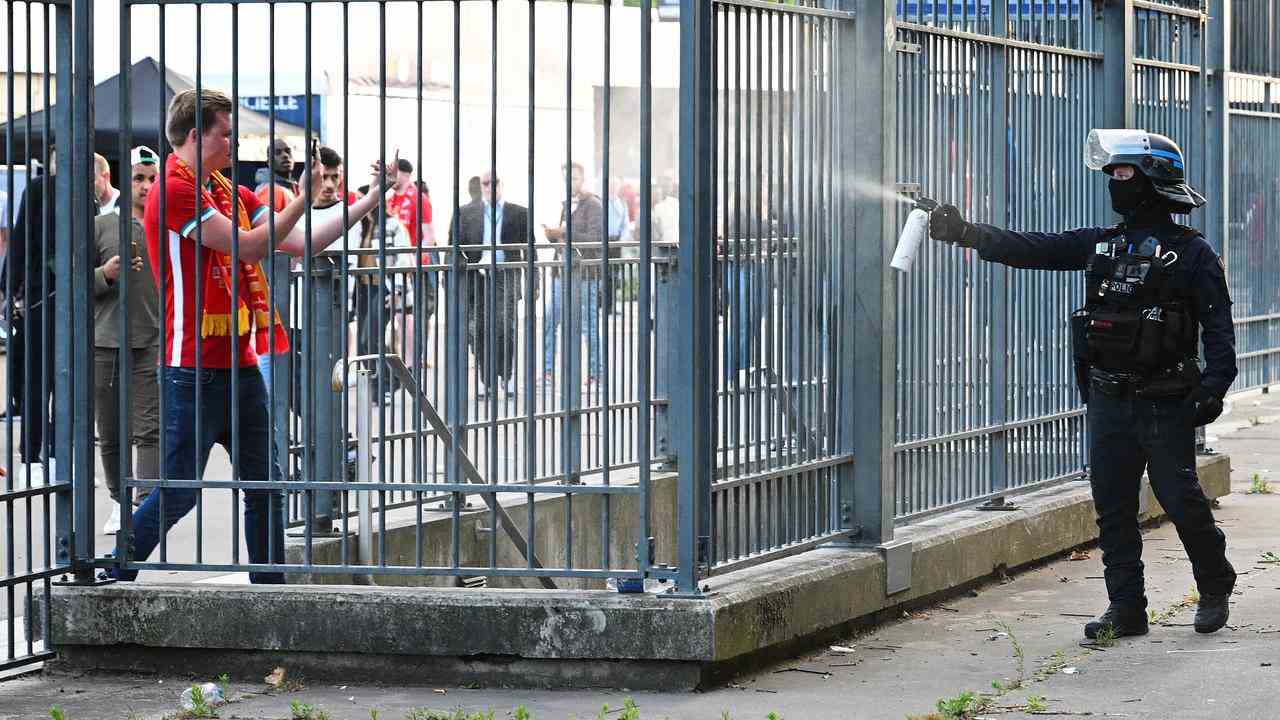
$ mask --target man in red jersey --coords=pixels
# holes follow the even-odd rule
[[[274,237],[267,222],[270,211],[249,189],[233,185],[220,171],[231,166],[231,99],[219,91],[179,92],[170,104],[166,134],[174,150],[165,163],[163,191],[150,193],[143,219],[152,270],[163,289],[164,334],[161,352],[163,478],[193,480],[201,477],[212,445],[220,442],[231,452],[232,429],[238,422],[239,436],[233,460],[243,481],[281,480],[280,470],[269,461],[270,431],[265,384],[257,366],[257,353],[288,349],[288,336],[270,302],[267,282],[259,264],[274,249],[298,256],[306,251],[305,231],[298,223],[305,209],[305,193],[291,200],[274,218]],[[259,566],[284,563],[284,496],[280,490],[245,489],[245,529],[250,565]],[[124,561],[147,560],[162,535],[196,505],[199,489],[167,488],[152,493],[133,515],[133,553]],[[312,228],[311,252],[319,252],[347,229],[340,217]],[[259,567],[248,574],[253,583],[284,583],[284,573]],[[351,225],[377,203],[377,193],[371,193],[348,213]],[[115,567],[108,575],[133,580],[138,570]],[[317,196],[320,174],[308,171],[303,179]],[[238,416],[232,416],[232,373],[236,374]],[[375,183],[383,182],[380,166],[375,166]]]

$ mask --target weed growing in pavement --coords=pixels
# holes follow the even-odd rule
[[[1095,644],[1100,647],[1107,648],[1115,645],[1117,638],[1116,629],[1112,626],[1108,625],[1098,631],[1095,638]]]
[[[1054,653],[1049,659],[1047,663],[1037,670],[1033,677],[1035,681],[1039,682],[1044,680],[1048,677],[1061,671],[1068,664],[1068,659],[1064,651],[1060,650]]]
[[[1196,588],[1191,588],[1185,597],[1184,602],[1187,605],[1195,604],[1199,602],[1200,596]]]
[[[971,692],[967,691],[953,697],[939,699],[936,706],[939,715],[946,720],[970,720],[975,715],[984,711],[990,707],[991,699]]]
[[[451,713],[432,710],[424,707],[410,709],[404,720],[495,720],[494,711],[469,713],[460,707]]]
[[[1006,692],[1021,687],[1025,679],[1025,653],[1017,637],[1006,621],[998,621],[997,626],[1007,635],[1012,646],[1015,658],[1015,663],[1016,677],[1000,692]]]
[[[215,681],[221,692],[225,702],[230,700],[229,686],[230,682],[230,676],[226,673],[222,673]]]
[[[1280,564],[1280,555],[1273,551],[1264,552],[1260,557],[1259,562],[1273,564]]]
[[[55,705],[50,708],[49,713],[51,720],[66,720],[65,713],[61,707]]]
[[[193,685],[190,690],[192,707],[179,713],[177,717],[181,720],[190,720],[208,718],[217,718],[219,713],[208,703],[208,699],[204,695],[203,687],[199,685]]]
[[[1032,695],[1026,699],[1026,709],[1032,712],[1041,712],[1047,709],[1047,705],[1044,696]]]
[[[327,712],[308,703],[304,703],[298,700],[291,701],[291,720],[331,720],[331,716]]]
[[[518,706],[514,711],[514,720],[531,720],[531,715],[525,706]]]
[[[1254,473],[1248,494],[1272,494],[1274,491],[1269,482],[1262,478],[1260,474]]]

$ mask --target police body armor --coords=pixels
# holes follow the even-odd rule
[[[1188,238],[1198,235],[1196,230],[1175,225],[1174,231],[1137,237],[1118,225],[1098,245],[1086,268],[1086,305],[1072,314],[1072,338],[1077,384],[1086,403],[1091,368],[1103,370],[1125,379],[1137,393],[1154,397],[1186,393],[1198,382],[1197,345],[1198,337],[1196,307],[1186,273],[1176,278],[1173,268]]]

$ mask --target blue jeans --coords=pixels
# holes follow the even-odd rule
[[[201,478],[212,446],[217,442],[230,450],[233,417],[231,410],[231,369],[200,369],[165,367],[161,368],[161,391],[165,406],[163,474],[164,479],[192,480]],[[268,420],[266,388],[259,367],[239,369],[239,477],[245,481],[282,479],[279,467],[269,465],[269,444],[273,435]],[[270,490],[244,490],[244,529],[250,564],[284,563],[285,502],[283,492]],[[151,493],[132,516],[134,559],[146,560],[158,544],[160,538],[195,506],[200,490],[188,488],[166,488]],[[250,583],[283,584],[284,574],[271,572],[250,572]],[[196,382],[201,384],[201,437],[197,439],[194,430]],[[138,571],[117,569],[112,575],[124,581],[135,580]],[[165,508],[163,519],[160,512],[161,497]]]
[[[599,379],[601,372],[600,334],[598,320],[600,282],[598,278],[586,278],[574,277],[573,282],[574,287],[580,294],[580,303],[581,321],[585,328],[588,340],[588,378]],[[551,306],[544,320],[544,373],[551,373],[554,369],[557,346],[557,331],[561,320],[562,310],[562,277],[556,276],[551,279]]]
[[[765,308],[766,292],[765,270],[759,264],[751,262],[730,263],[726,273],[727,325],[730,340],[723,363],[725,378],[730,377],[740,370],[752,367],[752,343],[758,333]]]

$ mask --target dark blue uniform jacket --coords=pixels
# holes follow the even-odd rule
[[[1180,226],[1170,224],[1156,228],[1125,228],[1124,234],[1142,239],[1150,235],[1161,239],[1164,253],[1172,249],[1178,256],[1171,266],[1175,274],[1181,273],[1186,281],[1177,284],[1192,288],[1193,300],[1200,324],[1205,363],[1200,385],[1215,396],[1223,396],[1237,375],[1234,329],[1231,313],[1231,300],[1227,285],[1224,266],[1219,257],[1200,235],[1186,236]],[[977,223],[976,241],[972,244],[983,259],[1019,268],[1054,270],[1084,270],[1098,243],[1114,235],[1114,228],[1082,228],[1060,233],[1017,232]]]

